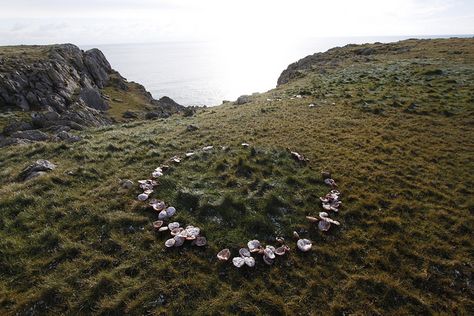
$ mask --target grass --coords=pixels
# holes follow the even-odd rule
[[[198,314],[472,314],[474,310],[473,275],[474,181],[473,140],[474,40],[403,41],[397,44],[411,50],[389,50],[367,57],[350,53],[359,46],[330,51],[338,65],[320,65],[319,70],[306,71],[300,78],[254,98],[252,103],[239,106],[229,104],[200,110],[193,116],[124,123],[82,132],[83,141],[74,144],[38,143],[5,148],[0,153],[0,311],[4,314]],[[167,237],[154,232],[151,224],[158,216],[135,199],[138,190],[124,191],[119,184],[120,179],[145,179],[153,169],[172,156],[213,144],[214,151],[198,154],[169,169],[154,194],[177,207],[176,221],[201,227],[210,244],[205,248],[188,247],[166,250],[163,244]],[[278,234],[290,240],[293,229],[314,242],[311,253],[299,253],[291,240],[292,252],[268,268],[259,257],[255,269],[239,269],[218,262],[214,254],[228,246],[234,254],[253,237],[270,244]],[[303,217],[320,211],[318,197],[328,190],[319,179],[322,170],[330,170],[341,188],[344,207],[334,216],[342,225],[324,234],[308,224]],[[45,176],[22,183],[15,180],[21,169],[36,159],[48,159],[59,167]],[[286,148],[298,151],[311,160],[305,167],[292,160]],[[189,123],[200,127],[196,132],[185,131]],[[241,147],[242,141],[252,144],[250,148]],[[302,99],[292,97],[299,92],[305,95]],[[283,101],[266,101],[280,97]]]

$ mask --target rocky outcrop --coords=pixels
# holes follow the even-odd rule
[[[92,49],[84,52],[76,46],[71,44],[47,46],[27,46],[9,47],[3,50],[0,46],[0,111],[8,110],[30,112],[32,117],[26,122],[23,114],[21,122],[16,120],[4,126],[0,146],[48,139],[43,136],[39,138],[39,132],[30,131],[38,128],[45,132],[58,133],[111,124],[113,121],[107,113],[113,100],[103,92],[110,88],[123,94],[132,93],[128,87],[133,86],[133,93],[146,104],[150,106],[153,112],[150,117],[167,117],[174,113],[182,111],[183,107],[166,96],[156,101],[147,90],[141,85],[129,82],[113,69],[101,51],[97,49]],[[56,140],[61,138],[45,135],[50,139]]]
[[[74,45],[68,44],[51,46],[46,50],[30,51],[27,55],[7,56],[3,57],[0,64],[0,110],[6,108],[18,108],[24,111],[40,112],[35,114],[33,120],[41,120],[40,126],[65,125],[75,128],[79,126],[95,126],[109,124],[110,120],[99,111],[107,110],[108,105],[102,96],[100,89],[107,85],[111,76],[122,77],[113,70],[103,54],[97,48],[84,52]],[[39,55],[32,59],[34,52]]]

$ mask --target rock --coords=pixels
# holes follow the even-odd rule
[[[126,180],[122,180],[120,183],[122,187],[123,188],[129,190],[133,188],[134,184],[134,182],[128,179],[124,179]]]
[[[198,130],[199,128],[195,125],[190,124],[192,125],[188,125],[186,129],[188,132],[192,132]]]
[[[109,109],[109,105],[108,104],[102,97],[98,90],[93,88],[85,88],[81,90],[79,97],[88,107],[103,111]]]
[[[239,97],[238,97],[234,104],[238,105],[242,105],[250,102],[251,100],[251,96],[247,95],[243,95]]]
[[[47,160],[38,160],[33,164],[32,164],[27,167],[20,173],[19,178],[21,181],[25,181],[30,179],[44,174],[55,169],[56,165],[53,164]]]
[[[81,140],[81,137],[80,137],[76,135],[71,134],[65,131],[61,131],[55,136],[59,139],[68,142],[77,142]]]
[[[160,113],[153,111],[149,112],[148,111],[145,115],[145,119],[155,119],[160,117]]]
[[[25,131],[19,131],[15,132],[10,135],[12,138],[25,139],[32,141],[45,141],[49,139],[50,137],[45,133],[38,130],[29,130]]]
[[[20,131],[30,130],[34,128],[33,127],[31,123],[18,121],[15,121],[11,123],[4,127],[3,132],[5,135],[9,135],[15,132]]]
[[[127,119],[138,118],[138,114],[130,110],[127,110],[127,111],[123,113],[122,117]]]

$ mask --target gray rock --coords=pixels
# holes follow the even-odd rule
[[[102,110],[103,111],[108,109],[109,107],[108,103],[103,99],[101,95],[97,89],[89,88],[86,88],[82,89],[79,97],[87,106],[98,110]]]
[[[148,111],[145,115],[145,119],[155,119],[160,117],[161,116],[160,113],[153,111],[149,112]]]
[[[4,127],[3,132],[6,135],[10,135],[15,132],[20,131],[29,130],[33,129],[33,127],[31,123],[25,122],[15,121]]]
[[[76,135],[71,134],[66,131],[61,131],[55,136],[59,139],[68,142],[77,142],[81,140],[81,137],[80,137]]]
[[[32,164],[27,167],[20,173],[19,178],[21,181],[25,181],[44,174],[47,172],[54,170],[57,166],[46,160],[37,160],[36,162]]]
[[[49,139],[50,137],[45,133],[38,130],[28,130],[24,131],[19,131],[15,132],[10,135],[13,138],[24,139],[32,141],[45,141]]]
[[[129,119],[134,118],[138,118],[138,114],[132,111],[128,110],[129,111],[124,112],[122,116],[124,118]]]
[[[192,125],[188,125],[186,129],[189,133],[190,132],[195,131],[199,129],[200,128],[195,125],[190,124]]]
[[[247,95],[243,95],[239,97],[238,97],[235,103],[236,105],[240,105],[248,103],[251,101],[251,96]]]

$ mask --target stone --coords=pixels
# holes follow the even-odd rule
[[[37,160],[36,162],[32,164],[27,167],[20,173],[19,178],[21,181],[25,181],[44,174],[55,169],[56,165],[52,163],[47,160]]]
[[[251,96],[247,95],[242,95],[238,97],[234,104],[239,105],[241,105],[251,102]]]
[[[122,114],[123,119],[124,118],[129,119],[133,119],[138,118],[138,114],[130,110],[128,110],[126,111]]]
[[[44,141],[49,140],[50,137],[45,133],[38,130],[28,130],[24,131],[19,131],[15,132],[10,135],[13,138],[26,139],[32,141]]]
[[[199,128],[195,125],[190,124],[192,125],[188,125],[186,129],[188,132],[192,132],[198,130]]]

